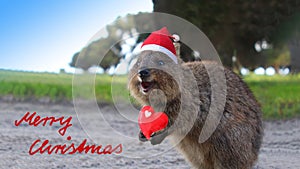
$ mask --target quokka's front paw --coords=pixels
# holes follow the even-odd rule
[[[144,134],[140,131],[138,136],[140,141],[143,142],[144,142],[148,141]]]
[[[153,146],[154,145],[160,144],[168,135],[168,130],[166,129],[160,132],[157,132],[152,135],[151,134],[150,141]]]

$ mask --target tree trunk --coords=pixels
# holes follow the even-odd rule
[[[294,38],[288,45],[290,50],[291,60],[291,72],[294,73],[299,73],[300,71],[300,38]]]

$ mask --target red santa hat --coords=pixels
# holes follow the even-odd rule
[[[166,27],[164,27],[161,29],[151,33],[143,43],[141,47],[141,51],[149,50],[162,52],[172,59],[176,64],[178,64],[178,60],[176,56],[176,52],[172,39],[174,39],[174,37],[170,35],[170,34]]]

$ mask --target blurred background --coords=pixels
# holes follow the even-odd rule
[[[262,106],[265,118],[288,118],[297,116],[300,112],[300,1],[296,0],[247,1],[235,0],[216,1],[194,0],[187,1],[181,0],[174,1],[170,0],[109,1],[51,0],[29,0],[25,1],[17,0],[1,0],[0,5],[0,32],[1,36],[0,45],[0,99],[7,102],[24,101],[29,101],[41,103],[72,103],[72,73],[87,75],[97,73],[94,91],[98,102],[112,103],[111,90],[112,75],[118,75],[117,85],[122,89],[126,86],[126,74],[136,59],[142,41],[147,37],[147,33],[140,34],[142,30],[146,30],[153,23],[163,24],[154,18],[150,20],[145,17],[147,13],[160,12],[171,14],[183,18],[192,23],[205,33],[217,50],[223,64],[242,76],[254,93]],[[182,41],[180,50],[183,61],[190,61],[201,60],[201,51],[193,51]],[[88,98],[87,91],[78,93],[78,97]],[[101,37],[97,39],[91,38],[101,29]],[[128,92],[121,92],[120,95],[128,96]],[[103,57],[102,62],[98,60]]]

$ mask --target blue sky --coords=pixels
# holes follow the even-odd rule
[[[145,12],[151,12],[153,8],[152,0],[111,0],[107,1],[97,0],[0,0],[0,69],[9,69],[16,70],[58,72],[61,67],[69,71],[73,71],[68,65],[74,53],[77,52],[86,45],[90,38],[106,25],[114,21],[119,16],[124,16],[129,13],[135,14],[140,11]]]

